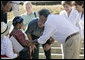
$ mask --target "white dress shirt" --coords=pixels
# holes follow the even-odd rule
[[[51,37],[58,41],[62,43],[64,43],[67,37],[72,34],[79,31],[79,29],[74,25],[62,16],[58,15],[49,15],[46,22],[45,23],[45,28],[43,34],[38,40],[39,43],[43,44]]]
[[[7,59],[12,59],[17,57],[17,53],[16,55],[13,51],[12,43],[9,39],[8,37],[4,36],[5,37],[1,37],[1,55],[5,55],[9,58]],[[2,57],[1,59],[6,59]]]
[[[77,26],[79,29],[79,14],[77,10],[73,9],[72,9],[69,16],[68,15],[66,11],[64,10],[60,12],[60,15],[64,16],[68,21],[72,22],[72,24]]]

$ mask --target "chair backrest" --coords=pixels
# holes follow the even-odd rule
[[[15,53],[18,53],[23,49],[25,48],[12,36],[11,35],[10,39],[12,42],[13,48]]]

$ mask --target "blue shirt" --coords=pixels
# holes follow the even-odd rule
[[[44,27],[42,28],[41,29],[38,25],[38,19],[35,19],[31,21],[28,26],[26,33],[28,36],[28,34],[38,36],[36,37],[40,37],[43,33],[44,29]]]

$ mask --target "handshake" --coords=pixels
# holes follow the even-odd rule
[[[34,52],[32,53],[34,53],[35,49],[37,49],[36,45],[38,45],[38,43],[37,38],[36,40],[30,41],[29,40],[28,46],[30,49],[30,53]]]
[[[36,38],[33,42],[32,40],[32,44],[37,45],[38,43],[37,39]]]
[[[35,40],[31,41],[29,41],[28,46],[35,45],[39,44],[36,38]]]

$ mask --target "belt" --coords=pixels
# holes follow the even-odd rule
[[[79,34],[79,32],[77,32],[72,34],[66,38],[65,42],[70,38],[75,35]]]

